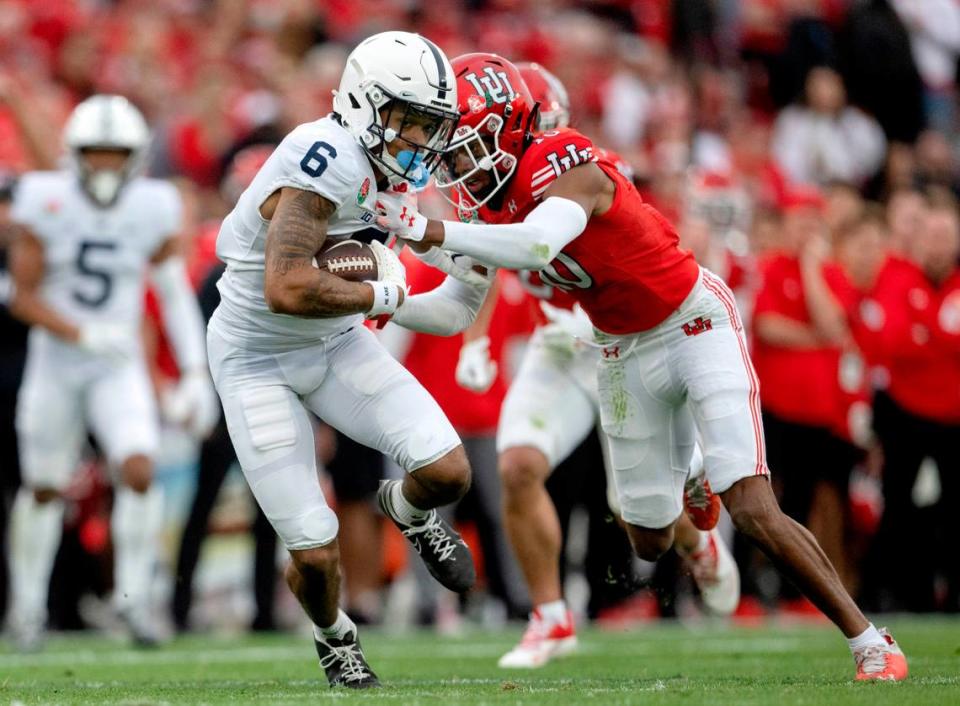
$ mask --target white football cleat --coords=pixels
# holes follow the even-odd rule
[[[531,614],[528,626],[519,644],[499,659],[498,666],[502,668],[539,668],[551,660],[571,654],[578,646],[574,622],[570,611],[566,611],[566,618],[563,623],[547,624],[535,609]]]
[[[734,612],[739,602],[740,594],[740,578],[738,568],[729,550],[721,539],[718,531],[714,529],[707,533],[707,544],[703,549],[688,555],[684,555],[696,583],[700,591],[705,606],[713,615],[728,616]]]

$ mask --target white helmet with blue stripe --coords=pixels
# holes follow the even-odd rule
[[[395,183],[403,180],[419,185],[425,183],[447,145],[458,120],[456,82],[449,60],[434,43],[418,34],[398,31],[390,31],[373,35],[361,43],[349,54],[338,91],[334,92],[333,108],[341,123],[355,138],[378,167]],[[424,142],[413,141],[406,136],[406,127],[414,124],[423,128]],[[396,156],[390,154],[385,145],[401,139],[403,145]],[[396,115],[403,118],[399,121],[390,119]]]

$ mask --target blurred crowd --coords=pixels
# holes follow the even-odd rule
[[[958,210],[957,62],[960,55],[960,2],[953,0],[289,0],[0,0],[0,250],[13,234],[5,214],[17,173],[58,166],[63,122],[76,102],[96,92],[123,93],[143,111],[154,129],[148,172],[175,180],[186,200],[186,233],[192,240],[192,275],[209,315],[218,271],[212,245],[221,219],[274,143],[296,125],[327,114],[348,51],[366,35],[391,28],[421,32],[453,56],[476,49],[543,64],[563,82],[571,99],[572,126],[623,157],[644,197],[677,224],[685,245],[733,287],[748,327],[761,388],[770,467],[784,509],[812,530],[850,588],[869,610],[960,610],[960,555],[949,549],[958,532],[949,511],[960,498],[960,462],[951,445],[960,437],[960,221]],[[486,597],[472,599],[479,613],[519,618],[530,606],[500,526],[494,430],[512,367],[535,319],[517,280],[502,276],[492,338],[501,376],[483,396],[458,388],[454,376],[461,341],[385,333],[385,339],[438,399],[467,442],[475,470],[475,489],[455,514],[484,564]],[[630,559],[629,549],[610,517],[573,511],[577,505],[604,506],[603,469],[581,466],[596,455],[587,449],[568,460],[550,481],[566,522],[571,573],[591,619],[675,613],[689,582],[678,581],[676,564],[651,572]],[[383,528],[371,502],[379,478],[394,472],[382,460],[318,423],[318,447],[339,510],[349,610],[369,623],[382,620],[385,582],[404,573],[404,545]],[[271,530],[248,504],[236,522],[209,520],[233,459],[222,428],[187,457],[197,482],[176,513],[167,568],[172,620],[181,629],[204,620],[191,615],[191,584],[205,533],[256,529],[256,628],[274,628],[278,557]],[[69,604],[74,593],[108,591],[109,533],[102,528],[106,489],[93,464],[77,477],[74,506],[50,601],[69,595],[53,615],[65,628],[82,623]],[[18,482],[12,414],[25,335],[4,312],[0,337],[0,470],[7,504]],[[807,609],[748,545],[736,547],[744,581],[741,614]],[[412,600],[417,622],[430,623],[463,610],[421,580]],[[177,376],[157,323],[151,329],[158,391]],[[425,274],[409,278],[424,289],[434,285]],[[10,296],[3,274],[0,297]]]

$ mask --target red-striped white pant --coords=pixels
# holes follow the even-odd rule
[[[715,275],[704,268],[690,295],[667,320],[649,331],[611,341],[601,352],[598,373],[602,426],[609,439],[610,459],[623,519],[630,524],[654,529],[669,525],[682,513],[682,493],[697,436],[702,444],[707,477],[715,493],[725,491],[742,478],[768,473],[760,412],[759,384],[747,351],[743,328],[731,290]]]

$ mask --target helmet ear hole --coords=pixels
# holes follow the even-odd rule
[[[352,108],[356,110],[360,109],[361,105],[353,93],[349,93],[349,98]]]

